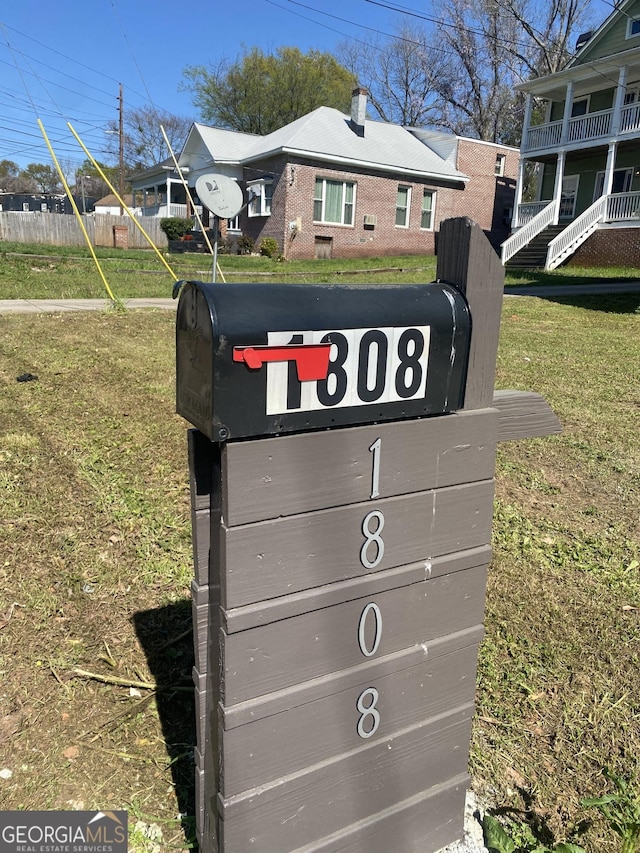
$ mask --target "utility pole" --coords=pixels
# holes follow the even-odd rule
[[[124,199],[124,119],[123,96],[123,86],[120,82],[119,87],[119,192],[121,199]],[[122,204],[120,206],[120,215],[122,216],[124,212]]]

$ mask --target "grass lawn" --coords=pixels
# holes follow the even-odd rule
[[[277,262],[265,257],[221,255],[218,263],[224,277],[230,281],[257,282],[278,281],[285,282],[350,283],[416,283],[433,281],[436,273],[436,258],[432,256],[409,256],[357,259],[344,259]],[[101,278],[87,249],[72,247],[53,247],[5,242],[0,244],[0,299],[29,298],[106,298],[106,292]],[[97,253],[109,286],[117,299],[137,297],[170,297],[174,279],[152,250],[131,250],[97,249]],[[640,279],[640,270],[631,268],[588,268],[564,267],[553,272],[535,271],[514,271],[507,273],[506,284],[579,284],[585,281],[617,281],[621,279]],[[212,267],[210,256],[202,254],[166,254],[165,258],[177,277],[211,281]]]
[[[190,583],[192,572],[185,424],[174,412],[174,319],[171,312],[137,311],[0,317],[0,548],[0,809],[125,808],[129,810],[133,851],[184,849],[193,837],[193,711]],[[565,841],[581,828],[580,842],[591,853],[620,850],[614,832],[580,801],[612,788],[601,772],[605,766],[637,784],[640,776],[640,692],[638,688],[640,609],[640,445],[638,441],[640,340],[640,296],[543,300],[527,298],[505,300],[496,387],[537,390],[546,397],[564,424],[561,436],[508,443],[499,448],[492,565],[486,611],[486,636],[481,651],[471,765],[474,788],[524,827],[533,823],[547,837]],[[36,382],[15,382],[25,371],[38,376]]]

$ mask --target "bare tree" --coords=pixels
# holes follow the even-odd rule
[[[404,19],[396,26],[394,37],[388,40],[371,39],[366,44],[361,42],[342,42],[338,48],[338,56],[340,60],[369,92],[371,105],[382,120],[408,126],[421,126],[431,122],[435,113],[436,94],[433,80],[439,76],[446,78],[450,76],[446,54],[429,43],[427,30]]]
[[[522,31],[521,43],[513,48],[514,56],[524,64],[528,72],[528,76],[535,77],[554,73],[562,68],[571,57],[576,34],[587,22],[590,12],[589,0],[519,0],[497,0],[504,11],[508,12],[518,24]]]
[[[190,119],[162,111],[150,106],[124,110],[124,128],[123,149],[125,165],[128,171],[140,170],[151,167],[170,156],[160,128],[163,126],[172,147],[176,153],[182,148],[192,123]],[[109,134],[105,150],[116,160],[119,155],[119,126],[117,120],[109,122],[108,130]]]
[[[418,12],[407,12],[396,28],[395,35],[387,40],[372,40],[365,45],[350,43],[341,44],[338,49],[340,59],[370,91],[372,106],[383,120],[410,125],[428,125],[489,141],[513,144],[519,144],[525,99],[514,90],[516,85],[532,77],[552,73],[563,67],[571,56],[571,46],[579,28],[585,25],[590,0],[448,0],[437,20]],[[434,24],[428,31],[422,26],[409,20],[424,19]]]
[[[513,53],[518,46],[521,30],[515,18],[494,0],[450,0],[445,9],[437,29],[438,42],[449,52],[450,75],[434,78],[434,85],[438,94],[438,114],[436,120],[439,126],[457,133],[495,142],[515,142],[522,115],[521,103],[514,90],[514,85],[522,79],[522,60]]]

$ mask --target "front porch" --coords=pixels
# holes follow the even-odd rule
[[[580,116],[567,118],[566,125],[563,119],[527,127],[520,150],[523,156],[535,154],[539,155],[556,150],[561,145],[577,145],[584,146],[585,143],[601,143],[612,136],[616,114],[615,109],[606,109]],[[618,118],[619,124],[616,135],[623,139],[628,135],[640,133],[640,103],[634,103],[621,107]]]
[[[598,230],[608,228],[640,228],[640,191],[621,193],[612,193],[600,197],[578,217],[563,225],[559,217],[560,207],[558,200],[545,201],[520,205],[519,220],[523,225],[502,245],[502,262],[513,267],[541,267],[554,270],[570,257]]]
[[[164,199],[159,202],[150,203],[142,207],[142,216],[151,216],[164,218],[175,217],[187,218],[193,215],[193,207],[183,203],[169,203],[168,205]],[[201,205],[195,205],[195,211],[202,217],[203,209]]]

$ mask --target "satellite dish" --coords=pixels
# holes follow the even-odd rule
[[[195,188],[199,199],[213,214],[221,218],[232,219],[238,214],[243,205],[243,193],[236,181],[223,174],[204,174],[197,179]]]

